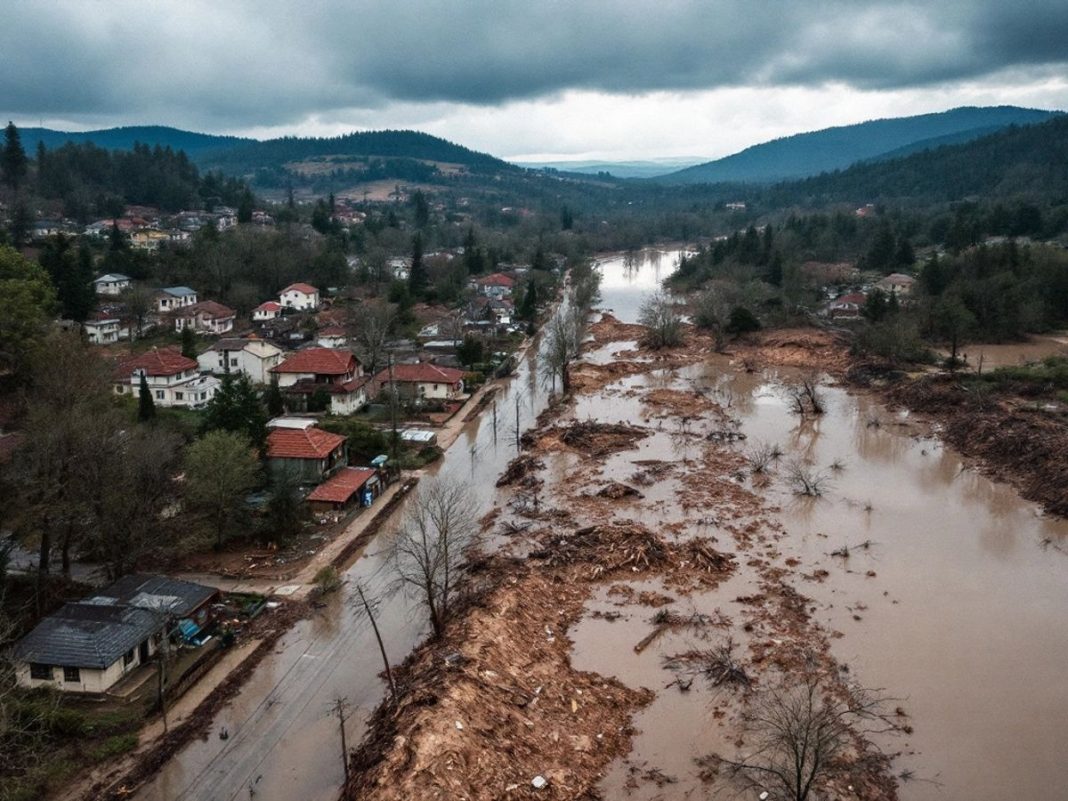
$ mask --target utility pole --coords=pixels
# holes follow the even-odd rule
[[[392,439],[391,441],[393,465],[395,470],[397,467],[397,450],[398,442],[397,419],[397,408],[396,385],[394,377],[392,353],[387,354],[387,362],[390,386],[390,398],[392,425]]]
[[[515,400],[516,408],[516,444],[517,454],[520,450],[521,446],[520,439],[521,435],[520,422],[520,397],[517,392]]]
[[[343,764],[344,768],[345,786],[348,786],[350,779],[350,769],[349,765],[345,727],[345,723],[347,719],[347,698],[343,697],[339,697],[335,699],[334,710],[338,717],[340,734]]]
[[[493,421],[493,429],[494,445],[497,445],[498,424],[497,415],[497,403],[494,397],[492,409]]]

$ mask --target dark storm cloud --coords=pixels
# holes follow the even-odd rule
[[[472,0],[274,2],[270,0],[172,3],[23,0],[7,4],[0,27],[0,110],[20,116],[175,118],[215,127],[284,124],[313,115],[398,101],[490,104],[577,89],[623,93],[746,85],[813,85],[836,81],[862,89],[910,87],[983,76],[1003,69],[1064,64],[1068,59],[1068,4],[1061,0],[1015,2],[873,2],[748,0],[629,2]]]

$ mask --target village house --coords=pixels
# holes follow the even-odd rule
[[[319,290],[315,287],[305,283],[294,283],[282,290],[279,295],[279,302],[282,306],[303,311],[312,311],[318,308],[320,301]]]
[[[860,319],[861,311],[867,299],[863,293],[850,293],[839,297],[829,302],[826,308],[826,315],[833,320],[839,320]]]
[[[893,273],[876,282],[875,287],[889,293],[902,297],[907,296],[911,294],[916,280],[910,276],[899,273]]]
[[[377,395],[389,390],[390,386],[394,386],[398,397],[410,400],[455,400],[461,397],[464,391],[463,370],[421,362],[412,364],[398,364],[381,371],[373,377]]]
[[[188,582],[147,575],[128,575],[89,598],[79,602],[68,603],[44,619],[15,646],[14,653],[16,683],[25,688],[49,687],[67,692],[95,694],[104,694],[124,677],[148,662],[161,646],[164,637],[176,634],[188,640],[210,623],[211,605],[220,595],[216,589]]]
[[[179,286],[166,288],[157,291],[155,298],[158,312],[162,313],[174,311],[197,303],[197,292],[189,287]]]
[[[330,325],[318,331],[316,339],[317,344],[325,348],[341,348],[347,343],[348,337],[344,328],[339,325]]]
[[[128,338],[130,332],[123,327],[120,319],[116,316],[104,313],[98,312],[83,322],[82,327],[88,341],[93,344],[111,344],[117,342],[122,338]],[[122,336],[124,332],[126,336]]]
[[[160,230],[148,229],[143,229],[134,232],[130,236],[130,242],[132,247],[143,250],[150,251],[158,250],[161,243],[169,241],[170,235]]]
[[[212,398],[220,385],[219,380],[212,376],[201,376],[197,361],[186,357],[173,348],[151,350],[123,362],[115,369],[115,394],[130,394],[138,396],[142,374],[155,404],[164,407],[201,408]]]
[[[477,278],[472,280],[472,285],[480,295],[497,298],[502,298],[510,296],[513,290],[515,283],[514,279],[508,276],[498,272]]]
[[[500,298],[492,296],[478,296],[471,301],[468,308],[467,319],[473,322],[485,322],[495,325],[510,325],[514,315],[514,303],[508,298]]]
[[[93,282],[96,295],[112,296],[116,296],[120,294],[131,287],[131,278],[124,275],[115,273],[113,274],[109,273],[96,278]]]
[[[252,309],[252,321],[261,322],[275,319],[281,314],[283,306],[275,301],[267,301]]]
[[[270,383],[272,376],[270,370],[283,361],[283,351],[273,343],[259,338],[250,336],[244,337],[223,338],[214,343],[208,350],[198,356],[198,362],[201,370],[212,374],[243,373],[254,383],[261,384]]]
[[[269,371],[277,376],[279,386],[290,399],[306,410],[313,397],[319,393],[329,397],[330,413],[342,415],[354,413],[366,405],[369,399],[367,393],[370,377],[364,376],[362,366],[350,351],[316,347],[312,347],[294,353]]]
[[[174,313],[175,329],[180,332],[185,328],[192,328],[196,333],[217,335],[226,333],[232,330],[237,313],[232,309],[213,300],[205,300],[182,308]]]
[[[298,418],[278,418],[269,422],[269,430],[267,442],[267,458],[270,469],[277,475],[284,474],[301,483],[317,483],[347,465],[346,440],[344,436],[315,428],[313,420]]]
[[[313,512],[333,511],[345,508],[355,499],[363,507],[370,506],[373,501],[382,491],[377,469],[366,467],[344,467],[313,490],[306,499]]]

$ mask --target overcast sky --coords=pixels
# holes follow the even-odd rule
[[[510,159],[717,157],[777,136],[874,118],[943,110],[954,106],[1009,104],[1051,109],[1068,107],[1068,2],[1064,0],[928,0],[924,2],[868,2],[864,0],[521,0],[173,0],[0,0],[0,114],[21,124],[80,129],[126,124],[165,124],[188,129],[262,137],[290,134],[326,135],[371,128],[415,128]]]

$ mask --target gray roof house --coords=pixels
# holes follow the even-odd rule
[[[161,644],[165,629],[169,632],[180,620],[183,630],[199,630],[209,619],[211,602],[219,595],[214,588],[150,575],[134,574],[123,578],[88,599],[67,604],[44,619],[16,645],[13,653],[18,684],[29,688],[47,686],[76,693],[105,693],[127,674],[148,661]]]

